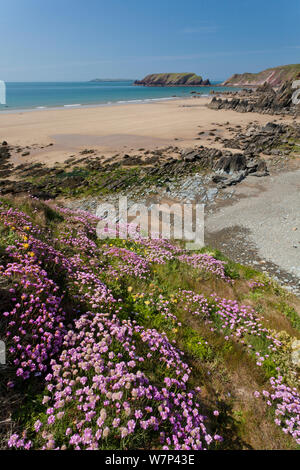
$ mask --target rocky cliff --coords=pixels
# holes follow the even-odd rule
[[[160,74],[155,74],[147,75],[143,80],[137,80],[133,83],[136,85],[149,86],[201,86],[210,85],[210,80],[203,80],[202,77],[197,75],[193,73],[162,73]]]
[[[269,83],[265,83],[254,90],[250,89],[244,89],[239,92],[227,93],[228,98],[224,99],[223,97],[219,98],[214,97],[208,106],[212,109],[232,109],[239,112],[255,112],[267,114],[287,114],[296,116],[300,114],[300,104],[293,103],[293,95],[295,91],[293,87],[293,79],[285,82],[279,87],[275,91]],[[296,75],[295,79],[299,79],[300,75]]]
[[[267,69],[258,73],[251,73],[235,74],[221,85],[228,86],[259,86],[267,83],[274,87],[280,86],[285,82],[290,80],[294,80],[300,72],[300,64],[293,64]]]

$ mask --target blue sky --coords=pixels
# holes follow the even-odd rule
[[[300,62],[300,0],[290,0],[286,2],[275,0],[87,0],[0,0],[1,11],[0,20],[0,79],[8,81],[57,81],[88,80],[96,77],[107,78],[141,78],[148,73],[163,72],[194,72],[211,79],[224,79],[235,73],[259,71],[267,67]]]

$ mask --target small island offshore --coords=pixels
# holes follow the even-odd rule
[[[161,87],[190,86],[207,86],[212,85],[208,79],[204,80],[201,76],[199,76],[194,73],[161,73],[159,74],[153,74],[147,75],[144,79],[135,81],[134,85],[140,86],[157,87]]]

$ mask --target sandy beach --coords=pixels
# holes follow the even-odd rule
[[[218,146],[215,142],[210,143],[209,131],[216,129],[216,134],[225,137],[229,134],[226,128],[239,125],[243,126],[255,121],[260,124],[265,124],[271,120],[271,116],[254,113],[247,113],[243,114],[228,110],[217,111],[209,109],[205,106],[211,98],[191,98],[182,100],[171,100],[152,103],[128,104],[70,109],[37,110],[29,112],[0,113],[0,140],[6,140],[11,145],[30,146],[30,155],[24,156],[19,155],[13,156],[11,161],[16,164],[41,161],[48,164],[62,162],[72,154],[77,153],[88,148],[110,155],[121,152],[128,152],[137,150],[141,148],[151,149],[160,148],[167,145],[176,145],[182,148],[199,144]],[[287,117],[282,120],[278,118],[281,122],[291,122],[291,118]]]
[[[10,163],[16,166],[21,164],[42,163],[51,167],[61,164],[71,157],[73,166],[82,161],[82,151],[87,150],[94,150],[87,153],[91,161],[104,155],[104,160],[113,163],[122,160],[126,154],[133,156],[143,154],[156,149],[176,148],[179,152],[183,149],[202,145],[208,148],[223,148],[224,139],[229,139],[244,132],[249,125],[264,126],[270,121],[288,125],[294,121],[293,116],[273,116],[269,114],[247,113],[239,113],[232,110],[213,110],[206,106],[211,99],[205,98],[191,98],[182,100],[171,100],[152,103],[127,104],[84,108],[41,110],[0,114],[0,141],[6,140],[11,146],[15,146],[11,153]],[[284,173],[274,178],[267,177],[259,180],[255,177],[249,178],[234,190],[235,197],[230,199],[230,205],[219,213],[218,206],[214,207],[214,216],[209,218],[207,227],[208,243],[225,251],[229,249],[228,255],[251,264],[254,258],[266,260],[271,263],[268,270],[286,281],[290,279],[293,286],[298,285],[299,275],[297,266],[298,250],[294,248],[298,242],[298,232],[293,232],[291,228],[299,226],[299,190],[296,184],[299,166],[299,158],[289,161],[284,169],[292,171],[288,181]],[[294,214],[293,226],[287,231],[275,215],[281,213],[283,218],[290,212]],[[270,219],[267,233],[276,234],[281,241],[280,249],[266,237],[266,221],[268,214]],[[285,196],[286,205],[282,210],[280,202],[283,194],[287,194],[290,185],[293,189],[289,199]],[[248,230],[247,234],[243,232],[242,238],[245,243],[241,244],[237,235],[239,227],[243,230]],[[231,239],[237,240],[237,248],[233,250]],[[165,156],[161,155],[159,164],[163,165]],[[240,152],[235,148],[231,148],[232,152]],[[272,157],[265,155],[266,160]],[[243,213],[244,219],[239,216]]]

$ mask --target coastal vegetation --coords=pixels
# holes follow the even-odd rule
[[[95,233],[98,219],[87,213],[74,211],[30,197],[1,197],[0,216],[1,331],[7,348],[7,366],[0,369],[2,447],[24,449],[297,449],[300,443],[300,398],[298,389],[299,355],[299,300],[282,289],[266,276],[251,268],[234,263],[209,247],[195,253],[185,252],[184,246],[165,240],[143,239],[129,227],[131,235],[127,240],[98,238]]]
[[[280,86],[286,81],[295,80],[300,73],[300,64],[292,64],[270,68],[260,72],[256,73],[249,73],[235,74],[231,77],[223,82],[222,86],[259,86],[265,83],[267,83],[275,87]]]

